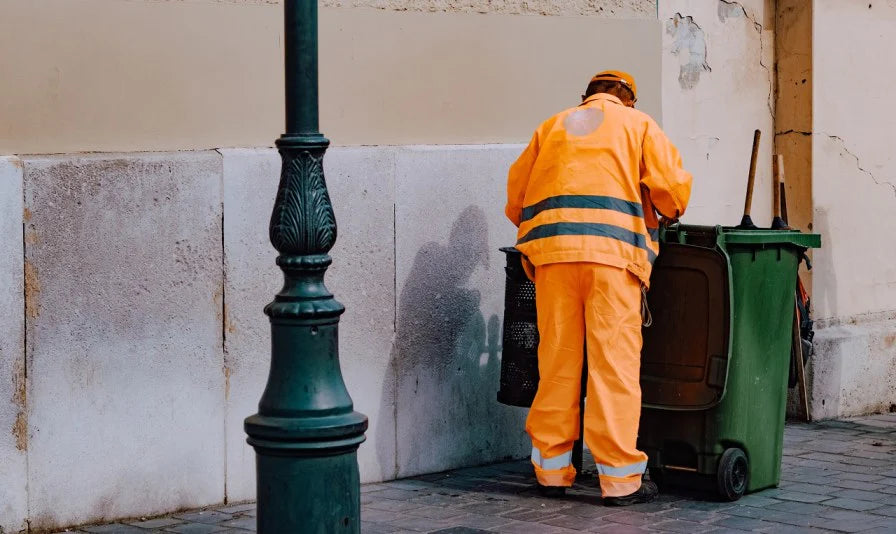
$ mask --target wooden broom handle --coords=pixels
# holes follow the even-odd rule
[[[751,158],[748,179],[748,185],[745,202],[744,213],[745,217],[751,215],[751,209],[757,160],[758,158],[759,144],[761,133],[760,129],[756,129],[754,133]]]
[[[781,186],[784,178],[783,155],[773,155],[773,215],[776,219],[781,217]]]

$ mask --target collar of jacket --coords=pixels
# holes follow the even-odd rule
[[[605,100],[616,103],[616,104],[623,105],[621,100],[617,97],[613,95],[606,93],[597,93],[587,98],[581,105],[584,105],[600,99],[601,100]]]

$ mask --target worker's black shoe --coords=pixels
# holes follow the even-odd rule
[[[654,500],[658,494],[658,486],[653,482],[645,477],[642,481],[641,487],[635,492],[626,496],[614,497],[603,497],[603,503],[608,506],[626,506],[643,503],[648,503]]]
[[[561,498],[565,496],[567,487],[557,486],[545,486],[539,483],[538,484],[538,491],[541,496],[548,498]]]

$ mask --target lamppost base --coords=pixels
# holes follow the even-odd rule
[[[360,496],[358,489],[360,483],[357,456],[357,448],[365,439],[364,433],[368,425],[366,416],[353,411],[348,413],[319,417],[273,417],[256,414],[246,419],[244,427],[249,437],[247,441],[256,449],[258,519],[257,528],[259,533],[300,533],[305,534],[356,533],[360,532]]]

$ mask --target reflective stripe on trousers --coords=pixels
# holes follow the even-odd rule
[[[609,466],[598,463],[596,465],[599,476],[600,475],[622,478],[629,477],[635,475],[640,475],[645,472],[647,465],[646,461],[636,463],[627,466],[615,467]]]
[[[571,462],[572,450],[551,458],[543,458],[540,450],[533,446],[531,455],[532,463],[545,470],[558,470],[570,466]]]

